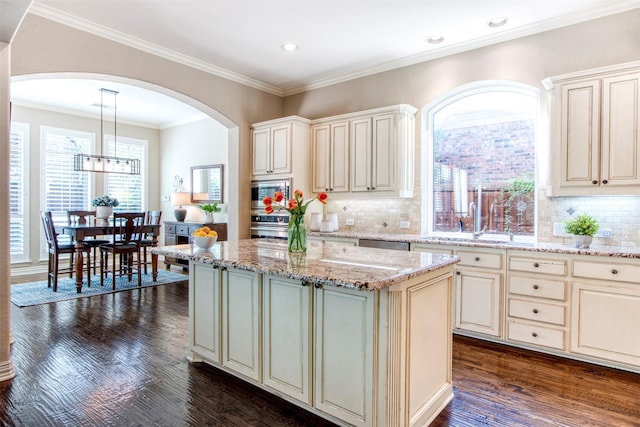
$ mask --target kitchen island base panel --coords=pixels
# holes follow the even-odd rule
[[[310,295],[309,307],[314,314],[312,327],[306,329],[311,335],[308,340],[310,353],[315,355],[309,373],[314,385],[313,395],[309,404],[269,386],[263,378],[252,376],[210,358],[216,354],[190,341],[189,360],[193,362],[202,361],[251,383],[300,407],[340,425],[373,426],[407,426],[428,425],[454,397],[451,379],[451,305],[453,276],[452,265],[380,290],[372,291],[361,291],[329,286],[317,286]],[[219,283],[220,279],[203,273],[203,268],[217,272],[221,270],[210,265],[191,263],[192,282],[200,278]],[[220,305],[209,307],[208,311],[221,314],[233,311],[233,307],[222,307],[228,300],[222,297]],[[268,305],[261,304],[258,317],[261,323],[273,316],[267,310]],[[271,281],[270,276],[257,273],[262,287]],[[210,323],[210,316],[191,313],[191,319],[205,319]],[[206,285],[190,283],[194,295]],[[211,302],[217,299],[212,295],[201,291],[199,295],[206,295]],[[258,359],[262,364],[268,359],[262,353]],[[261,288],[261,298],[268,294]],[[193,324],[193,331],[203,327]],[[198,309],[202,304],[194,304],[193,308]],[[224,277],[228,271],[219,272]],[[234,286],[230,281],[226,286]]]

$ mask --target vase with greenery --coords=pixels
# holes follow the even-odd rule
[[[307,248],[306,241],[306,229],[304,217],[307,208],[310,203],[316,199],[326,205],[327,194],[322,192],[305,203],[303,200],[303,193],[299,190],[294,190],[294,198],[290,199],[284,205],[284,193],[276,191],[272,197],[268,196],[264,197],[263,202],[266,214],[270,214],[277,210],[285,209],[290,215],[288,226],[288,252],[306,252]]]
[[[205,214],[205,222],[208,222],[213,223],[214,221],[214,213],[220,212],[222,208],[218,206],[218,203],[206,203],[208,204],[203,204],[199,205],[200,209],[202,209]]]
[[[119,206],[119,202],[117,198],[114,198],[107,195],[103,195],[98,197],[97,197],[92,200],[92,206],[96,207],[96,219],[102,222],[106,222],[113,213],[113,208]]]
[[[575,217],[564,222],[564,231],[574,236],[574,243],[577,248],[588,248],[592,241],[593,236],[599,231],[599,224],[597,220],[591,216],[586,214],[580,214]]]

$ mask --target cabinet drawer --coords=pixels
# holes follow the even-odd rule
[[[561,325],[565,325],[565,307],[556,305],[542,303],[537,301],[528,301],[516,299],[509,299],[509,308],[508,310],[509,316]]]
[[[165,235],[170,234],[175,234],[176,230],[176,229],[175,225],[166,225],[165,230]]]
[[[175,226],[176,230],[176,234],[178,235],[187,236],[189,235],[189,226],[187,225],[177,225]]]
[[[638,283],[640,279],[640,265],[608,263],[602,263],[586,261],[574,261],[573,268],[573,275],[577,277],[627,282]]]
[[[511,258],[509,264],[509,269],[513,271],[522,271],[554,275],[566,275],[566,260],[553,260],[529,258]]]
[[[459,265],[471,266],[485,268],[498,269],[502,269],[502,254],[492,253],[470,252],[461,251],[457,251],[456,255],[460,256],[461,262],[460,260]]]
[[[507,335],[509,340],[523,342],[557,349],[564,350],[564,331],[545,327],[537,325],[519,323],[510,321],[508,324],[508,331]]]
[[[566,282],[559,280],[540,279],[535,277],[526,277],[515,274],[511,274],[509,278],[509,291],[511,294],[515,294],[552,299],[564,301],[566,300]]]

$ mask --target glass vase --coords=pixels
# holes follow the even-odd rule
[[[300,215],[292,214],[288,224],[288,252],[301,253],[306,252],[307,246],[307,232],[304,219],[304,215]]]

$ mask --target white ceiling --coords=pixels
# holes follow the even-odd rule
[[[640,0],[256,0],[120,0],[35,0],[31,12],[86,31],[280,95],[286,95],[495,43],[639,7]],[[489,20],[497,17],[508,17],[507,24],[496,29],[487,25]],[[296,42],[300,48],[295,52],[284,52],[280,46],[286,42]],[[444,36],[444,42],[433,45],[425,41],[435,34]],[[22,97],[23,89],[12,86],[12,98]],[[125,101],[118,98],[119,110],[126,107]],[[47,88],[40,87],[40,93],[48,92]]]

